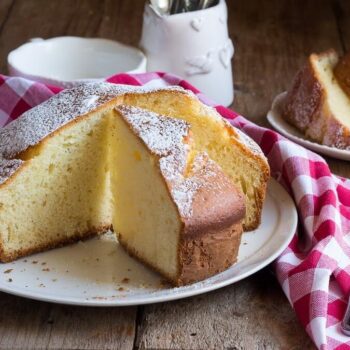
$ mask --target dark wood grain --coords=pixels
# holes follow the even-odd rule
[[[70,306],[64,306],[29,300],[1,293],[0,302],[0,349],[89,349],[133,349],[135,329],[136,308],[89,308]]]
[[[296,318],[274,277],[267,268],[258,274],[222,290],[176,302],[140,307],[136,316],[136,308],[97,309],[55,305],[22,299],[0,293],[0,349],[102,349],[113,348],[130,349],[134,347],[159,349],[163,348],[182,349],[224,348],[243,349],[312,349],[312,344]],[[234,41],[236,51],[233,63],[236,90],[234,108],[250,119],[262,125],[267,125],[266,114],[275,95],[288,87],[294,74],[310,52],[316,52],[332,47],[341,52],[350,49],[350,2],[346,0],[297,0],[291,1],[269,0],[262,4],[253,0],[228,0],[230,34]],[[64,35],[111,38],[132,45],[138,45],[142,22],[143,0],[0,0],[0,72],[6,72],[6,59],[8,52],[33,37],[45,38]],[[350,177],[349,163],[328,159],[334,173]]]
[[[341,43],[339,37],[331,0],[284,1],[274,0],[264,2],[263,6],[258,6],[255,1],[249,0],[245,1],[232,1],[229,14],[230,18],[229,25],[230,34],[234,41],[236,52],[234,59],[234,78],[236,89],[234,108],[250,119],[258,123],[267,125],[265,117],[273,99],[277,94],[287,89],[298,68],[303,65],[307,56],[312,52],[318,52],[333,47],[337,50],[341,50]]]
[[[7,20],[10,16],[12,8],[14,4],[14,0],[4,0],[0,2],[0,34],[2,30],[2,29],[6,23]]]
[[[280,292],[275,277],[265,270],[250,278],[236,284],[214,292],[184,300],[146,307],[138,334],[137,344],[140,349],[295,349],[306,350],[314,347],[295,318],[288,305],[282,292]]]
[[[333,3],[333,9],[336,16],[338,28],[339,35],[342,45],[343,52],[348,52],[350,49],[350,2],[346,0],[334,0]]]

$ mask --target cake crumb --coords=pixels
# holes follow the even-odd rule
[[[42,262],[41,265],[46,265],[47,263],[46,262]]]
[[[57,281],[56,277],[55,279],[52,279],[52,282],[56,282]]]
[[[27,259],[24,259],[23,262],[26,263],[27,261]]]
[[[121,287],[120,288],[119,286],[118,291],[125,291],[125,288]]]
[[[51,271],[50,270],[49,268],[43,268],[42,271],[47,272]]]
[[[125,279],[124,277],[121,281],[121,283],[129,283],[130,279],[125,277]]]
[[[4,271],[4,274],[7,274],[12,272],[14,270],[12,269],[8,269]]]
[[[32,264],[37,264],[39,262],[34,260],[33,259]]]
[[[11,278],[10,278],[6,281],[11,282],[14,280]]]
[[[126,270],[130,272],[131,270],[131,268],[129,268]]]
[[[45,288],[45,285],[42,283],[38,286],[41,287]]]

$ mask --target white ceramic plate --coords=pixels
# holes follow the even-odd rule
[[[270,180],[262,217],[262,223],[258,229],[244,234],[240,248],[238,262],[226,271],[201,282],[184,287],[175,288],[163,283],[161,277],[128,256],[114,239],[112,234],[107,234],[101,237],[62,248],[24,258],[14,262],[0,265],[0,290],[9,293],[29,298],[58,303],[91,306],[113,306],[134,305],[161,302],[192,296],[220,288],[238,281],[263,268],[275,259],[287,246],[296,230],[297,222],[297,214],[293,201],[282,187],[274,180]]]
[[[142,73],[146,71],[146,58],[142,52],[136,48],[128,46],[112,40],[97,38],[91,38],[71,37],[68,36],[64,37],[58,37],[45,40],[40,38],[35,38],[26,43],[9,53],[8,58],[8,66],[10,75],[19,76],[44,83],[56,85],[67,88],[81,82],[100,80],[120,72],[137,73]]]
[[[288,138],[296,143],[301,145],[317,153],[338,159],[350,161],[350,151],[345,150],[341,150],[334,147],[331,147],[319,144],[306,139],[304,135],[294,127],[285,121],[282,116],[280,111],[281,109],[281,105],[286,95],[286,91],[278,95],[277,95],[272,104],[271,110],[267,113],[267,119],[274,129],[284,136]]]

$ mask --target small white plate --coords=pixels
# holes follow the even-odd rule
[[[8,56],[8,67],[10,75],[18,76],[48,84],[60,86],[67,88],[81,82],[101,80],[114,74],[122,72],[135,73],[142,73],[146,71],[146,58],[141,51],[133,47],[127,46],[115,41],[97,38],[92,38],[68,37],[58,37],[45,40],[40,38],[34,38],[11,52]]]
[[[307,139],[305,137],[301,132],[284,120],[281,114],[281,106],[286,95],[286,91],[276,96],[272,104],[271,110],[267,114],[267,119],[274,129],[287,138],[288,138],[296,143],[317,153],[321,154],[338,159],[350,161],[350,151],[338,149],[334,147],[325,146]]]
[[[240,248],[238,262],[227,270],[204,281],[183,287],[175,288],[163,283],[161,277],[127,255],[114,239],[114,235],[106,234],[99,238],[23,258],[14,262],[0,265],[0,290],[9,293],[29,298],[58,303],[91,306],[119,306],[144,304],[167,301],[191,296],[214,290],[241,280],[266,266],[279,256],[291,240],[296,230],[297,222],[297,214],[293,201],[282,187],[274,180],[270,180],[269,184],[260,227],[255,231],[244,233]]]

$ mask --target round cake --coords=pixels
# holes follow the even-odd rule
[[[212,109],[204,105],[192,94],[180,88],[149,89],[104,83],[84,84],[64,91],[25,113],[19,118],[0,130],[0,258],[3,262],[89,237],[111,229],[116,232],[120,242],[129,253],[159,272],[175,285],[188,284],[208,277],[227,268],[236,261],[243,227],[250,230],[259,224],[269,170],[267,163],[256,144],[227,123]]]

